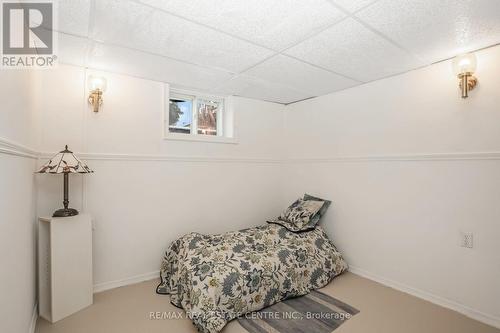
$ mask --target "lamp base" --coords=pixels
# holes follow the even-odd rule
[[[76,209],[68,208],[64,208],[58,210],[53,213],[53,217],[64,217],[75,216],[79,214],[79,213]]]

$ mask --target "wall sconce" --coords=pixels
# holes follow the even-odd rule
[[[460,80],[459,85],[461,92],[461,98],[468,98],[468,92],[475,87],[477,83],[477,79],[473,75],[476,69],[477,62],[476,57],[472,52],[467,54],[459,55],[453,59],[452,64],[453,70]]]
[[[107,82],[105,78],[101,77],[93,76],[89,76],[88,80],[88,84],[90,92],[90,94],[88,99],[89,103],[93,106],[93,111],[97,113],[99,109],[103,102],[103,98],[102,95],[105,90],[107,86]]]

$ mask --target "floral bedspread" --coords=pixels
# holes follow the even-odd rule
[[[301,296],[314,289],[323,287],[335,277],[347,269],[347,264],[323,230],[319,227],[307,232],[294,233],[279,225],[267,224],[258,227],[217,235],[204,235],[197,233],[190,233],[172,243],[164,256],[161,269],[161,282],[157,289],[159,294],[170,294],[172,304],[185,310],[199,331],[209,333],[220,332],[227,322],[245,313],[258,310],[290,297]]]

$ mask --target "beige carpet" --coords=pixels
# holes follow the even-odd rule
[[[351,273],[345,273],[321,290],[359,309],[360,313],[338,328],[334,333],[422,333],[500,333],[499,330],[468,318],[460,314],[397,291]],[[36,329],[37,333],[161,333],[167,332],[186,333],[197,332],[191,322],[183,316],[183,312],[169,303],[169,297],[155,294],[156,280],[153,280],[96,294],[93,305],[52,325],[40,317]],[[183,319],[150,319],[150,312],[170,312],[181,314]],[[243,333],[247,332],[235,321],[231,321],[222,332],[227,333]]]

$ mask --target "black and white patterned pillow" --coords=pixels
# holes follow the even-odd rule
[[[313,229],[318,220],[315,216],[319,214],[320,209],[323,207],[324,201],[306,200],[299,198],[291,205],[276,219],[267,222],[279,224],[290,230],[295,232],[309,230]]]

